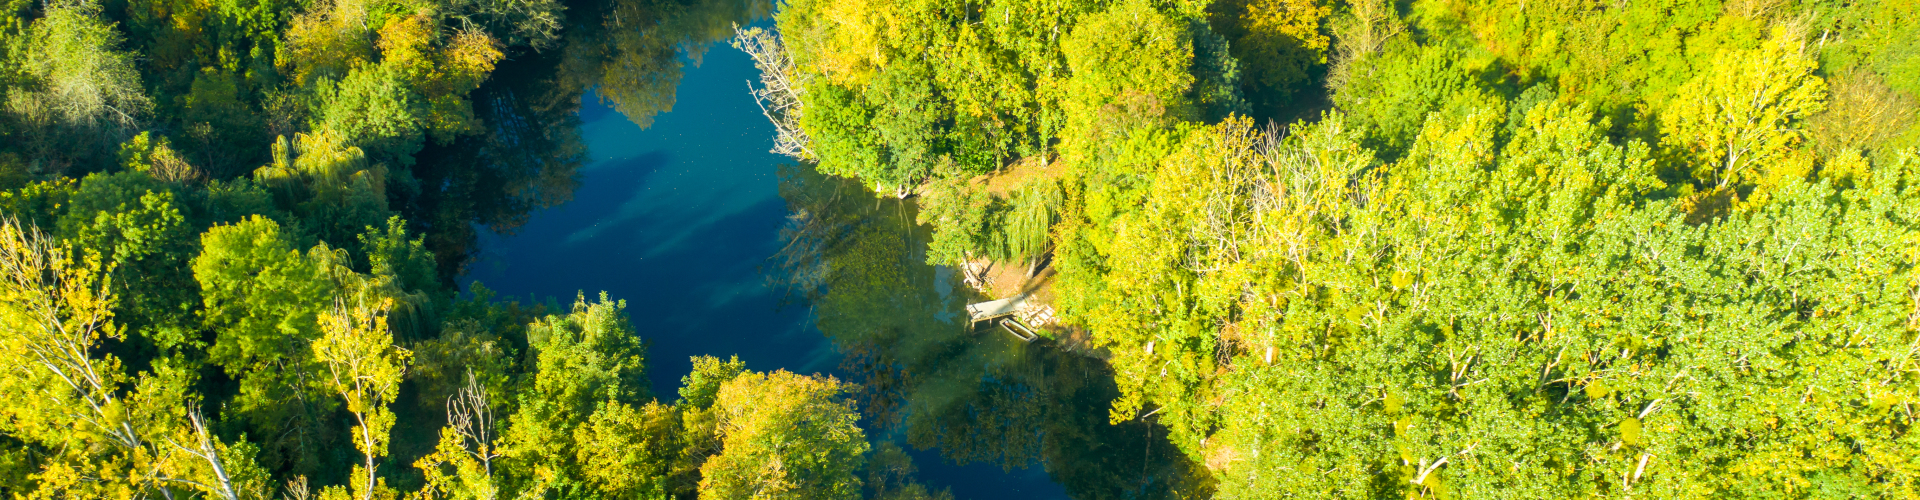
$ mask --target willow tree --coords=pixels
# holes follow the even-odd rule
[[[1033,276],[1052,243],[1051,227],[1058,219],[1063,197],[1058,185],[1050,179],[1042,179],[1033,182],[1017,191],[1013,198],[1012,206],[1004,218],[1002,240],[1006,257],[1011,260],[1028,262],[1028,277]]]
[[[353,145],[349,135],[333,129],[323,129],[308,133],[297,133],[293,138],[279,137],[272,145],[272,162],[255,170],[252,179],[274,193],[277,207],[300,216],[311,225],[307,229],[323,240],[335,245],[352,246],[354,237],[367,227],[380,225],[392,214],[387,205],[388,169],[385,164],[370,161],[364,149]]]

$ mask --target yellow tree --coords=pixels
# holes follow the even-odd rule
[[[370,307],[363,298],[352,309],[342,300],[337,299],[334,308],[321,316],[320,321],[324,335],[313,344],[315,357],[327,366],[330,376],[325,382],[343,397],[356,420],[353,438],[356,448],[363,453],[364,463],[356,466],[352,479],[352,494],[363,500],[392,497],[393,493],[377,477],[376,462],[386,451],[395,417],[387,406],[396,396],[410,353],[394,345],[386,320],[393,300],[382,298]],[[336,488],[323,493],[328,498],[346,497],[350,492]]]
[[[0,432],[39,446],[51,453],[37,477],[36,497],[138,497],[154,494],[173,499],[176,488],[229,500],[262,496],[265,473],[250,460],[251,448],[243,444],[232,448],[212,437],[187,395],[191,375],[164,359],[136,380],[126,376],[118,359],[99,353],[101,337],[119,338],[120,330],[111,320],[116,302],[109,275],[111,267],[94,254],[79,255],[38,231],[11,219],[0,219],[0,367]]]
[[[650,400],[639,407],[612,401],[601,403],[585,424],[573,430],[577,458],[585,482],[609,498],[658,498],[675,496],[680,486],[675,473],[683,451],[682,415],[673,408]]]
[[[1663,117],[1666,146],[1682,150],[1691,162],[1695,177],[1712,183],[1716,190],[1754,178],[1756,168],[1779,160],[1806,135],[1797,122],[1823,109],[1827,91],[1825,81],[1811,73],[1818,66],[1796,30],[1775,27],[1771,37],[1758,48],[1718,57],[1709,69],[1680,88]]]
[[[862,483],[854,472],[860,469],[868,448],[863,431],[856,425],[858,413],[843,397],[846,385],[830,377],[806,376],[783,371],[767,374],[746,372],[721,385],[714,404],[717,427],[722,443],[722,452],[702,464],[699,498],[708,500],[729,499],[808,498],[828,499],[858,498]]]
[[[834,83],[859,87],[868,82],[875,72],[888,64],[887,36],[893,20],[898,17],[891,2],[871,0],[837,1],[802,0],[785,4],[778,16],[781,42],[792,51],[793,62],[798,66],[816,69]]]
[[[315,1],[306,12],[293,16],[286,30],[284,46],[278,51],[276,65],[281,73],[293,81],[307,84],[321,77],[338,78],[345,75],[350,69],[372,57],[374,49],[363,3],[355,0]]]
[[[384,67],[402,76],[427,102],[426,127],[438,140],[447,141],[459,134],[472,132],[481,126],[464,95],[477,88],[503,56],[498,41],[479,29],[444,29],[428,15],[417,15],[391,18],[379,29],[377,45]]]
[[[447,409],[448,425],[443,429],[435,452],[417,461],[414,466],[424,474],[426,485],[419,493],[421,498],[449,498],[479,500],[491,500],[499,496],[500,489],[494,478],[493,460],[502,456],[495,442],[498,434],[491,402],[487,391],[470,370],[466,377],[466,385],[448,399]]]

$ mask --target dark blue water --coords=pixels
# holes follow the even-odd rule
[[[589,95],[580,113],[592,160],[571,203],[534,213],[514,235],[482,235],[481,254],[468,276],[505,295],[554,297],[567,304],[576,293],[605,293],[624,301],[638,331],[650,341],[650,373],[655,394],[672,395],[695,355],[738,356],[753,370],[848,375],[840,372],[842,353],[815,326],[815,318],[805,303],[782,307],[782,293],[768,286],[762,269],[783,244],[778,232],[790,213],[779,193],[778,165],[792,161],[767,152],[774,131],[747,92],[747,82],[758,75],[745,55],[721,44],[708,51],[700,67],[688,62],[673,111],[660,114],[645,131]],[[934,450],[916,450],[902,443],[915,459],[920,481],[935,490],[947,488],[959,499],[1068,498],[1066,489],[1052,481],[1040,465],[1006,471],[996,464],[953,465]],[[896,434],[870,430],[872,439],[893,439]]]

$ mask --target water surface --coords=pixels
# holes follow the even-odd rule
[[[745,55],[719,44],[696,67],[689,59],[673,96],[676,104],[643,129],[589,92],[578,116],[590,159],[571,202],[533,213],[513,235],[485,234],[468,276],[507,296],[555,297],[564,303],[581,292],[625,300],[637,329],[649,342],[650,375],[655,394],[672,395],[695,355],[738,356],[753,370],[829,374],[861,384],[862,424],[876,442],[894,442],[910,451],[921,482],[962,499],[1025,498],[1158,498],[1170,496],[1188,469],[1186,462],[1148,423],[1107,424],[1107,404],[1116,394],[1109,372],[1100,361],[1042,343],[1026,344],[996,330],[969,331],[961,308],[973,297],[944,270],[925,264],[926,228],[913,223],[913,203],[876,197],[855,182],[827,177],[768,152],[773,131],[747,92],[747,82],[758,75]]]

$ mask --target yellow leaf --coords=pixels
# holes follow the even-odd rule
[[[1625,419],[1620,423],[1619,428],[1620,436],[1623,443],[1633,446],[1642,446],[1642,422],[1637,418],[1630,417]]]

